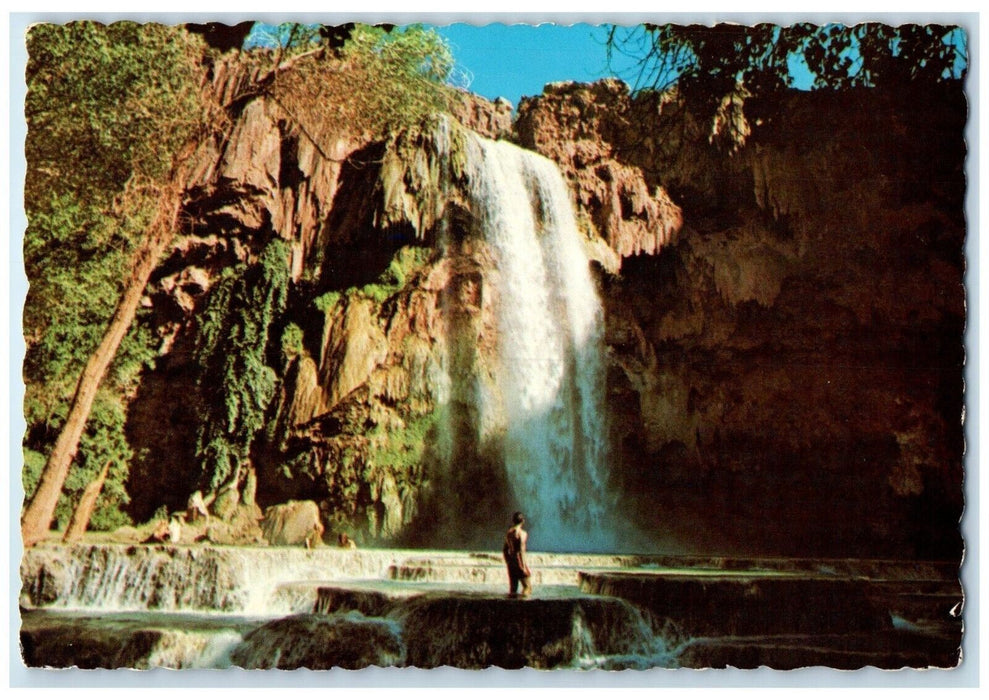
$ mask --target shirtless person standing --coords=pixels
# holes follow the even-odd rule
[[[525,521],[522,512],[515,512],[512,519],[513,525],[506,534],[503,550],[503,555],[507,566],[510,586],[509,597],[516,597],[519,583],[521,583],[522,589],[521,595],[526,598],[531,592],[530,578],[531,572],[525,561],[526,544],[528,535],[522,528]]]

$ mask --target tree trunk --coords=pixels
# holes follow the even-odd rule
[[[194,138],[174,159],[169,183],[162,192],[158,212],[149,232],[132,260],[130,276],[101,343],[89,360],[79,380],[67,419],[42,472],[38,487],[24,511],[21,520],[22,539],[25,548],[35,544],[47,536],[57,502],[84,429],[99,386],[134,318],[145,288],[162,254],[176,235],[180,210],[190,168],[190,159],[199,144]],[[237,102],[259,94],[272,83],[279,73],[290,69],[300,60],[321,58],[325,52],[321,48],[277,63],[267,74],[254,80],[228,103],[218,107],[230,111]],[[206,87],[214,96],[223,92],[222,86]]]
[[[164,193],[151,231],[135,254],[131,264],[131,273],[101,343],[89,359],[81,376],[65,423],[44,468],[37,488],[22,516],[21,527],[24,546],[29,547],[47,536],[57,502],[84,429],[99,386],[134,318],[147,283],[162,253],[175,236],[181,202],[180,178],[173,178],[169,191]]]
[[[70,543],[80,540],[87,530],[95,506],[109,472],[111,461],[107,461],[100,473],[94,480],[87,485],[79,502],[71,518],[63,538],[63,542]]]

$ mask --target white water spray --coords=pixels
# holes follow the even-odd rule
[[[567,188],[557,167],[548,159],[505,142],[494,142],[464,131],[469,192],[481,234],[490,246],[495,264],[487,284],[493,287],[497,303],[498,335],[496,387],[482,384],[478,398],[480,440],[504,435],[506,470],[517,506],[526,512],[534,534],[530,546],[545,550],[566,551],[613,550],[618,542],[609,526],[612,510],[606,482],[603,340],[603,311],[591,274]]]

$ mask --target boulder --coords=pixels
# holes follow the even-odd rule
[[[324,528],[321,521],[317,504],[312,501],[288,501],[290,502],[269,507],[265,511],[261,527],[264,537],[269,544],[277,546],[298,545],[311,546],[320,542]]]

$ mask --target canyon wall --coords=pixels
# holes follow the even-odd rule
[[[254,328],[263,346],[250,367],[225,369],[244,381],[241,401],[264,418],[249,444],[248,458],[218,490],[214,511],[303,499],[316,500],[330,533],[348,532],[362,541],[479,546],[500,529],[510,508],[502,444],[479,442],[475,379],[490,372],[497,325],[491,310],[492,250],[477,232],[478,213],[466,190],[465,127],[490,138],[508,138],[555,161],[575,194],[577,223],[603,298],[610,477],[630,549],[956,558],[960,555],[964,298],[964,96],[948,88],[940,95],[868,91],[795,93],[772,105],[746,105],[754,123],[744,145],[726,151],[676,99],[632,98],[620,82],[560,84],[521,104],[513,127],[506,105],[465,96],[444,138],[435,122],[376,143],[346,131],[316,147],[279,105],[261,95],[245,101],[232,137],[203,156],[201,184],[187,195],[188,228],[157,272],[145,300],[149,322],[161,338],[160,357],[130,405],[128,435],[138,457],[129,482],[134,518],[146,519],[158,508],[183,509],[191,492],[212,487],[196,452],[205,415],[233,415],[225,382],[202,358],[218,356],[235,328]],[[275,283],[262,264],[275,249],[285,258],[284,298],[261,320],[249,291]]]
[[[747,103],[745,112],[763,120],[742,145],[726,153],[676,99],[631,98],[623,84],[606,81],[591,86],[562,84],[519,106],[519,141],[561,162],[589,218],[606,230],[617,206],[599,193],[581,197],[589,180],[600,188],[604,172],[638,171],[650,189],[659,188],[682,209],[682,227],[671,243],[664,232],[656,255],[651,243],[618,246],[627,256],[618,275],[603,275],[611,365],[610,395],[617,476],[625,493],[642,494],[636,516],[644,528],[680,543],[734,551],[959,558],[961,550],[958,522],[962,512],[964,275],[965,99],[957,88],[890,93],[877,90],[794,92],[775,104]],[[649,219],[631,187],[611,184],[624,210]],[[651,114],[652,128],[643,129],[642,114]]]

